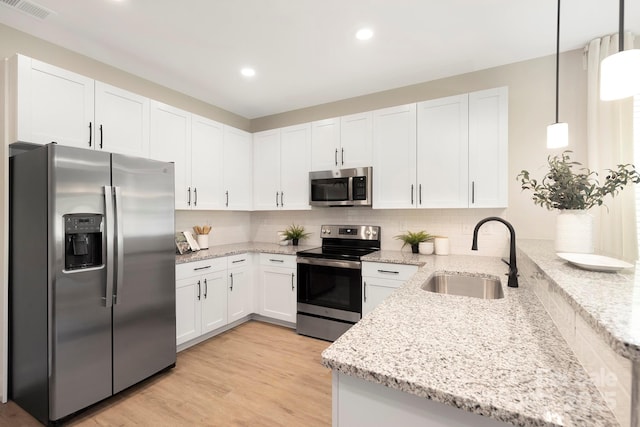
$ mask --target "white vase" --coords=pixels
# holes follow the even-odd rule
[[[593,218],[586,210],[560,210],[556,222],[556,242],[555,246],[556,252],[583,253],[594,253]]]
[[[434,242],[432,241],[425,241],[427,242],[423,242],[419,243],[419,253],[422,254],[428,255],[433,254],[434,250]]]

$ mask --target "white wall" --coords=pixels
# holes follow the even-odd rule
[[[193,226],[198,225],[211,225],[212,229],[209,235],[209,246],[248,242],[251,241],[251,214],[248,212],[224,211],[198,211],[178,210],[175,216],[176,231],[193,230]]]

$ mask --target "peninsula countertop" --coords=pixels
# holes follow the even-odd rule
[[[323,352],[323,364],[335,371],[516,425],[580,425],[601,426],[618,425],[616,420],[591,380],[563,339],[531,288],[522,280],[519,288],[507,288],[505,274],[508,268],[499,258],[474,256],[435,256],[411,255],[402,253],[402,257],[418,265],[423,264],[412,278]],[[420,287],[435,271],[495,275],[501,279],[505,298],[492,300],[441,294],[425,291]],[[363,261],[394,262],[392,252],[382,251],[366,257]]]

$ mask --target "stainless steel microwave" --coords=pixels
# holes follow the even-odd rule
[[[309,192],[310,196],[309,205],[314,206],[372,206],[372,167],[365,167],[363,168],[354,168],[309,172],[310,191]]]

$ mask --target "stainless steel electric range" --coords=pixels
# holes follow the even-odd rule
[[[354,324],[360,320],[362,311],[361,257],[380,249],[380,238],[381,230],[379,226],[350,225],[323,225],[321,229],[322,247],[297,252],[297,333],[330,341],[334,341]]]

